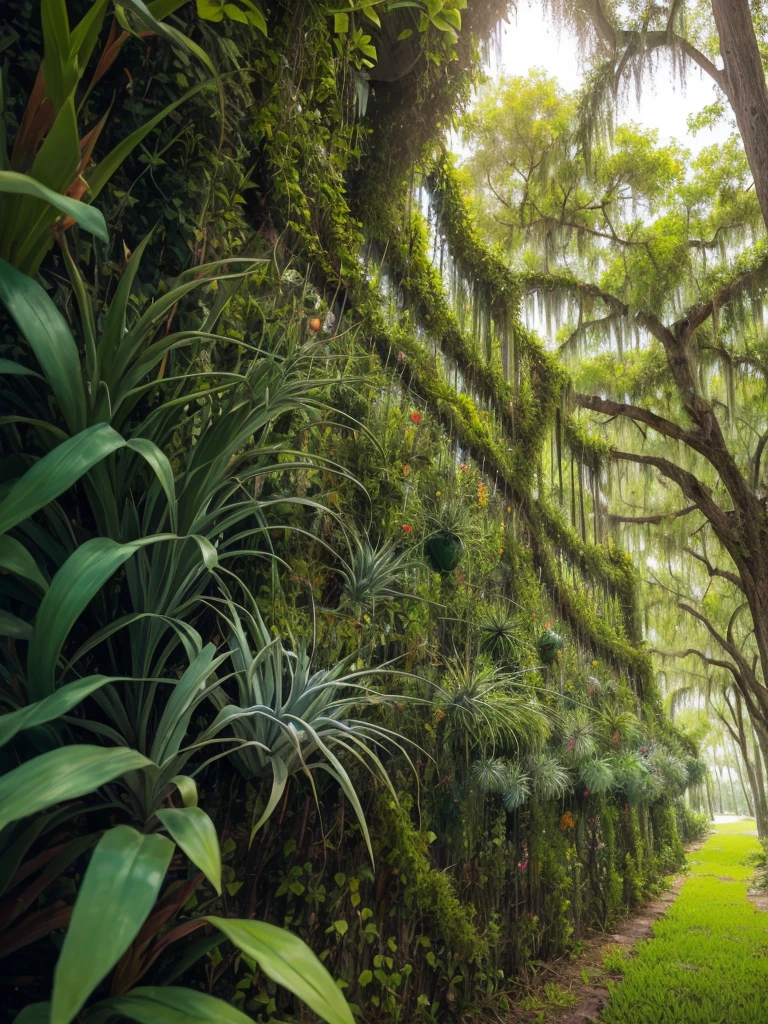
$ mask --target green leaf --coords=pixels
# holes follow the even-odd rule
[[[85,394],[82,378],[79,352],[66,320],[41,286],[5,261],[0,259],[0,298],[31,347],[40,366],[61,407],[65,419],[72,433],[82,430],[86,422]]]
[[[50,1002],[41,1002],[32,1004],[24,1008],[14,1019],[14,1024],[50,1024]]]
[[[62,687],[48,697],[13,712],[8,713],[0,717],[0,746],[6,744],[20,731],[47,723],[70,711],[80,703],[89,695],[109,682],[115,682],[118,678],[99,675],[93,675],[68,684]]]
[[[458,33],[461,29],[461,15],[459,11],[455,9],[443,9],[441,13],[444,20]]]
[[[219,22],[223,20],[224,16],[223,6],[214,0],[196,0],[196,7],[198,16],[202,19],[213,22]]]
[[[166,106],[157,114],[123,140],[100,161],[88,180],[88,192],[90,201],[94,200],[131,153],[155,127],[179,106],[202,90],[215,84],[214,80],[210,79],[196,85],[188,90],[180,97]]]
[[[255,960],[267,976],[293,993],[329,1024],[354,1024],[354,1018],[347,1002],[330,974],[310,948],[298,937],[273,925],[249,920],[226,919],[212,916],[206,919],[217,928],[243,952]]]
[[[178,515],[173,472],[170,461],[163,451],[153,442],[144,438],[135,438],[126,442],[127,447],[141,455],[153,470],[164,491],[168,502],[170,525],[173,531],[177,531]]]
[[[97,1005],[99,1009],[108,1009],[119,1015],[144,1024],[212,1024],[252,1024],[252,1019],[230,1004],[205,993],[186,988],[173,986],[161,987],[136,987],[126,995],[113,998]]]
[[[262,814],[259,819],[252,827],[249,842],[252,843],[255,835],[262,826],[269,818],[274,811],[286,787],[288,776],[288,770],[284,760],[279,757],[275,756],[270,758],[272,770],[272,786],[269,799]]]
[[[28,640],[32,634],[32,626],[24,620],[5,611],[0,610],[0,636],[9,637],[13,639],[19,639]]]
[[[56,965],[52,997],[51,1024],[68,1024],[78,1013],[90,995],[132,943],[155,903],[174,851],[174,844],[161,835],[143,835],[127,825],[119,825],[106,832],[94,850],[79,889],[67,933]]]
[[[33,557],[20,542],[11,537],[4,535],[0,535],[0,569],[27,581],[43,591],[47,590],[48,584],[37,566]]]
[[[349,16],[345,13],[334,13],[334,32],[337,34],[346,34],[349,30]]]
[[[29,175],[11,171],[0,171],[0,193],[27,195],[43,200],[65,215],[71,217],[86,230],[106,243],[109,237],[105,219],[101,211],[85,203],[60,194]]]
[[[413,35],[413,29],[409,28],[406,28],[399,33],[397,37],[397,41],[402,41],[409,38]]]
[[[364,970],[359,976],[358,980],[358,984],[362,987],[366,987],[373,979],[373,975],[372,971],[368,970]]]
[[[43,35],[44,59],[42,68],[45,78],[47,96],[51,99],[55,109],[59,109],[76,84],[77,74],[71,56],[69,19],[65,0],[41,0],[40,15]]]
[[[378,27],[381,28],[381,22],[378,14],[373,6],[363,6],[361,9],[363,14]]]
[[[125,445],[124,439],[107,424],[102,423],[89,428],[66,440],[34,464],[12,487],[0,504],[0,534],[5,533],[68,490],[77,480],[107,456]]]
[[[0,830],[12,822],[34,814],[62,801],[84,796],[127,772],[143,768],[153,763],[136,751],[125,747],[104,747],[74,744],[44,753],[6,773],[0,780]]]
[[[108,538],[99,537],[88,540],[75,550],[58,570],[41,602],[36,615],[28,654],[27,671],[29,692],[36,699],[46,696],[54,690],[57,661],[65,640],[73,625],[90,601],[111,576],[139,549],[153,543],[175,539],[172,535],[157,535],[126,544],[120,544]]]
[[[205,875],[214,887],[218,895],[221,895],[221,858],[218,837],[213,823],[208,815],[200,807],[186,807],[182,808],[165,808],[157,811],[156,816],[187,856]]]

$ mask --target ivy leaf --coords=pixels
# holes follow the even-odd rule
[[[213,22],[219,22],[223,20],[224,16],[224,10],[222,6],[214,0],[196,0],[197,15],[202,19]]]

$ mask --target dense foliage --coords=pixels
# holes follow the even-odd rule
[[[443,1020],[505,1009],[516,970],[567,950],[586,927],[611,923],[644,900],[679,863],[691,816],[672,801],[703,779],[695,747],[666,718],[641,638],[631,561],[590,526],[590,481],[604,449],[564,407],[567,374],[520,317],[526,279],[485,243],[439,136],[468,95],[485,43],[506,5],[431,0],[388,4],[125,2],[118,6],[46,0],[18,6],[6,33],[11,62],[5,114],[10,159],[0,171],[1,215],[14,228],[0,264],[1,360],[7,409],[1,424],[0,543],[1,859],[4,1001],[19,1022],[87,1020],[276,1020],[309,1009],[326,1020]],[[567,493],[553,451],[574,453]]]

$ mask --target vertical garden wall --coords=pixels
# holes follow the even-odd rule
[[[634,568],[625,553],[602,541],[591,509],[604,447],[567,414],[567,374],[520,318],[522,282],[476,230],[442,136],[468,96],[505,3],[380,5],[157,3],[42,3],[20,5],[4,30],[7,161],[1,174],[0,361],[3,376],[0,590],[3,806],[1,824],[3,998],[22,1022],[111,1019],[161,1020],[160,1006],[217,1014],[203,993],[225,1000],[233,1019],[280,1020],[307,1012],[286,989],[327,1020],[348,1020],[349,1010],[321,966],[292,934],[313,949],[363,1020],[434,1020],[504,1010],[516,972],[527,963],[563,953],[589,926],[611,924],[649,896],[681,861],[682,841],[696,824],[674,799],[702,778],[696,751],[665,719],[637,619]]]

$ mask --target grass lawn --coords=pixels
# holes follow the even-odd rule
[[[601,1018],[607,1024],[768,1024],[768,913],[760,912],[746,899],[746,881],[754,871],[747,859],[760,848],[756,837],[734,833],[751,830],[753,822],[729,823],[708,840],[702,849],[688,856],[691,874],[669,912],[654,925],[654,938],[640,943],[634,956],[623,964],[623,981],[611,984],[611,998]]]

